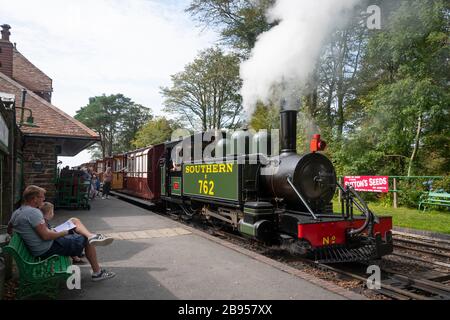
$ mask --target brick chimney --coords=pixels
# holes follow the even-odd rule
[[[2,28],[1,32],[0,49],[0,71],[12,79],[13,73],[13,44],[9,40],[11,27],[6,24],[0,26]]]

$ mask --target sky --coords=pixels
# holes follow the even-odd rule
[[[136,102],[152,109],[154,115],[163,115],[160,86],[170,86],[170,75],[180,72],[187,63],[191,62],[200,50],[213,46],[218,37],[215,33],[199,26],[184,10],[189,5],[190,0],[63,0],[41,0],[37,1],[23,0],[0,0],[0,24],[8,23],[11,27],[11,41],[17,43],[17,49],[53,80],[52,104],[72,116],[82,107],[87,105],[89,97],[100,95],[122,93]],[[64,165],[74,166],[89,161],[90,157],[87,151],[84,151],[74,158],[60,157]]]

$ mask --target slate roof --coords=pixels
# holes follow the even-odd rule
[[[83,124],[31,91],[31,89],[27,88],[4,74],[0,72],[0,91],[14,94],[16,98],[16,106],[19,107],[22,105],[22,90],[24,87],[27,91],[25,102],[25,107],[31,109],[34,117],[34,123],[39,127],[32,127],[22,126],[21,130],[25,135],[36,136],[62,137],[83,138],[101,140],[98,134]],[[21,113],[21,109],[16,109],[16,114],[17,122],[19,125]],[[29,112],[25,111],[25,120],[29,116]]]

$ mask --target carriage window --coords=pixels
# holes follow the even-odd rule
[[[137,173],[137,177],[140,177],[141,169],[141,163],[142,159],[141,161],[142,157],[140,156],[138,157],[137,158],[137,170],[136,170],[138,174]]]
[[[142,169],[143,175],[142,176],[143,178],[147,178],[147,154],[144,154],[143,157],[142,165]]]
[[[128,161],[129,165],[129,171],[130,175],[128,176],[133,177],[133,173],[134,171],[133,166],[134,158],[130,158]]]
[[[146,173],[146,162],[147,158],[145,154],[143,154],[142,159],[141,167],[142,177],[145,177]]]

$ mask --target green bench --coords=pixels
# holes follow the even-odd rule
[[[19,271],[19,288],[17,295],[17,299],[25,299],[32,296],[43,295],[52,299],[56,299],[61,283],[66,281],[71,274],[67,270],[71,263],[70,257],[54,255],[45,259],[36,258],[31,255],[24,242],[18,234],[14,233],[9,244],[3,249],[8,253],[14,257]]]
[[[427,192],[422,195],[420,200],[418,209],[420,210],[423,205],[424,212],[426,209],[426,205],[430,205],[441,206],[450,207],[450,193],[442,192]]]

